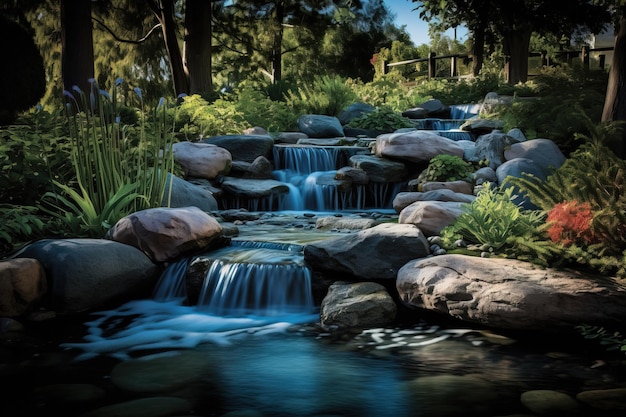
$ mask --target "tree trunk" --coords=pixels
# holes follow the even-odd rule
[[[161,24],[163,37],[168,55],[175,95],[178,96],[182,94],[189,94],[189,84],[184,70],[182,56],[176,34],[176,24],[174,20],[174,0],[160,0],[159,5],[154,7],[154,2],[150,2],[153,6],[153,10],[157,18]]]
[[[274,83],[279,82],[282,78],[282,53],[283,31],[284,7],[284,2],[280,0],[275,2],[275,17],[274,22],[276,26],[276,30],[274,33],[271,57],[272,80]]]
[[[505,71],[507,80],[509,84],[516,84],[520,82],[526,82],[528,77],[528,57],[530,44],[531,30],[525,29],[509,30],[504,35],[504,49],[506,57]]]
[[[212,32],[211,19],[212,15],[211,6],[211,2],[206,0],[186,0],[185,23],[184,62],[185,72],[189,81],[189,94],[199,94],[211,91],[212,87]]]
[[[484,60],[485,31],[485,27],[483,24],[479,24],[474,30],[473,37],[473,43],[472,72],[474,76],[478,76],[482,67]]]
[[[61,0],[60,5],[61,25],[62,47],[62,74],[64,89],[71,92],[73,87],[77,86],[88,95],[91,88],[89,80],[94,78],[94,59],[91,14],[91,1],[83,1],[71,2],[67,0]]]
[[[602,121],[626,121],[626,88],[625,84],[626,80],[626,16],[622,13],[619,23],[619,31],[616,35],[612,60],[602,116]],[[626,129],[622,129],[622,137],[619,142],[609,144],[614,152],[621,158],[626,158]]]

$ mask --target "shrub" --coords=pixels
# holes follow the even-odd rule
[[[490,183],[486,183],[473,202],[463,205],[463,213],[450,225],[441,232],[448,247],[452,246],[452,241],[459,236],[469,242],[479,244],[497,250],[508,244],[512,247],[515,237],[525,237],[536,234],[543,222],[543,215],[535,211],[525,211],[513,202],[514,197],[512,186],[503,190],[492,187]]]
[[[347,125],[348,127],[375,130],[381,132],[392,132],[398,129],[415,127],[415,125],[407,118],[396,112],[389,107],[385,106],[377,108],[373,111],[351,120]]]
[[[325,75],[316,79],[311,86],[305,85],[286,93],[285,98],[287,104],[297,116],[304,114],[318,114],[332,116],[336,116],[346,107],[357,99],[355,94],[345,80],[338,76],[333,77]]]
[[[181,137],[186,140],[195,141],[203,137],[228,134],[239,134],[250,126],[243,115],[237,108],[235,100],[230,100],[223,98],[218,99],[210,103],[199,95],[192,95],[184,97],[180,105],[169,109],[169,117],[174,119],[174,127]]]
[[[420,175],[420,182],[439,181],[453,181],[462,180],[471,182],[470,177],[471,174],[474,170],[471,164],[463,160],[463,158],[453,155],[440,154],[430,160],[428,167]]]
[[[66,120],[59,112],[50,113],[38,108],[19,116],[15,123],[0,129],[0,202],[18,205],[34,206],[45,192],[49,191],[52,180],[68,183],[74,179],[74,173],[68,158],[71,150]]]

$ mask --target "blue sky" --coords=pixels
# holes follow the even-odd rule
[[[430,40],[428,34],[428,23],[420,19],[418,11],[412,11],[418,5],[410,0],[384,0],[384,2],[392,12],[396,15],[395,20],[397,26],[401,26],[405,25],[407,31],[410,35],[412,40],[416,46],[423,44],[429,44]],[[467,39],[467,31],[459,29],[457,32],[457,39],[462,42]],[[445,34],[451,38],[455,38],[453,30],[449,30]]]

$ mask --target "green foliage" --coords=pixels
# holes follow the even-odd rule
[[[524,192],[533,203],[544,210],[549,210],[556,205],[565,201],[576,201],[589,204],[594,214],[591,227],[596,240],[604,246],[603,255],[620,255],[626,248],[626,185],[625,181],[626,163],[606,147],[597,142],[584,144],[568,158],[564,164],[544,181],[530,175],[525,175],[521,178],[508,178],[508,182],[514,185]]]
[[[52,180],[67,182],[73,180],[73,171],[69,160],[70,146],[67,134],[67,124],[64,118],[57,112],[50,113],[42,109],[38,108],[20,115],[14,124],[0,128],[0,202],[14,204],[32,206],[36,205],[42,194],[48,191]]]
[[[298,129],[296,114],[291,110],[285,102],[271,99],[261,91],[247,88],[239,91],[235,105],[238,112],[244,115],[247,123],[252,126],[260,126],[264,128],[269,132],[282,131],[294,131]]]
[[[428,166],[420,176],[421,182],[455,181],[460,180],[471,182],[470,175],[474,170],[471,164],[465,161],[460,157],[452,155],[440,154],[431,159]]]
[[[348,127],[375,130],[381,132],[392,132],[398,129],[415,127],[413,123],[407,118],[396,112],[389,107],[384,106],[377,108],[371,112],[365,114],[350,121],[347,125]]]
[[[37,208],[33,206],[17,206],[6,204],[0,204],[0,252],[11,248],[11,245],[21,242],[27,241],[43,235],[45,227],[44,223],[41,219]]]
[[[626,337],[621,334],[620,332],[616,331],[611,332],[603,327],[585,324],[577,326],[577,328],[585,339],[598,341],[600,345],[605,347],[607,351],[619,351],[626,354]]]
[[[291,108],[294,113],[299,116],[305,114],[318,114],[332,116],[336,116],[346,107],[356,101],[357,97],[345,80],[337,76],[321,76],[316,79],[312,85],[304,85],[293,91],[288,92],[285,97],[287,105]]]
[[[175,130],[186,140],[195,141],[202,137],[229,134],[238,134],[250,127],[241,111],[237,108],[235,100],[230,100],[223,98],[218,99],[211,104],[199,95],[185,96],[179,106],[169,109],[168,113],[174,120]]]
[[[161,205],[164,197],[167,174],[173,171],[172,136],[166,126],[166,112],[163,104],[153,112],[150,135],[146,133],[146,122],[137,130],[129,129],[120,123],[116,90],[117,86],[110,93],[100,90],[94,81],[93,86],[96,92],[93,103],[84,92],[76,89],[78,100],[74,100],[75,107],[68,103],[67,111],[70,127],[70,135],[72,148],[71,161],[76,173],[76,187],[53,180],[55,188],[42,197],[42,209],[60,221],[75,235],[100,237],[122,217],[140,210]],[[141,91],[136,89],[137,93],[141,101]],[[68,92],[68,96],[73,99],[73,95]]]
[[[544,68],[540,74],[522,86],[516,86],[517,91],[523,87],[525,95],[533,95],[536,99],[525,99],[515,100],[512,105],[499,107],[491,116],[502,120],[505,124],[505,129],[516,127],[524,131],[528,138],[548,138],[554,141],[566,155],[570,154],[577,146],[575,134],[591,135],[589,120],[599,121],[602,112],[606,90],[607,74],[603,71],[586,71],[577,67]],[[522,96],[515,91],[517,97]]]
[[[397,112],[402,112],[426,101],[433,98],[432,96],[416,87],[410,87],[405,84],[406,80],[400,76],[392,73],[380,78],[375,81],[368,83],[364,83],[356,81],[350,81],[349,84],[358,98],[358,101],[368,103],[376,107],[387,106]]]
[[[456,236],[460,236],[468,242],[484,245],[489,248],[497,250],[508,244],[512,245],[514,237],[526,237],[536,233],[542,223],[543,214],[533,211],[525,211],[513,202],[514,197],[512,186],[504,190],[493,188],[488,182],[479,193],[472,203],[463,205],[463,213],[450,225],[442,230],[442,236],[449,247]]]

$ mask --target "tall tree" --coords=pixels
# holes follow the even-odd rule
[[[60,0],[60,6],[62,37],[62,72],[64,89],[71,92],[73,87],[77,86],[84,91],[89,91],[90,87],[89,80],[94,78],[94,58],[91,13],[91,1],[85,1],[71,2],[68,0]]]
[[[211,2],[207,0],[186,0],[185,7],[184,67],[189,83],[189,94],[205,93],[212,90],[212,11]]]
[[[178,41],[176,20],[174,19],[175,13],[175,0],[146,0],[148,5],[158,20],[161,26],[162,33],[169,59],[169,63],[175,95],[185,94],[189,94],[189,82],[186,75],[183,64],[183,59]]]

